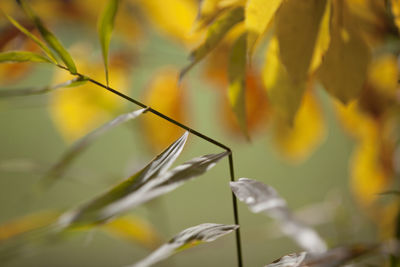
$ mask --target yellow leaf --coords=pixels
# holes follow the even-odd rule
[[[333,15],[331,23],[331,40],[329,48],[317,73],[319,79],[327,91],[344,103],[346,103],[355,98],[360,94],[364,81],[365,83],[367,69],[370,57],[370,52],[369,48],[360,35],[355,26],[357,22],[354,16],[349,13],[345,2],[341,0],[335,0],[333,7]]]
[[[140,4],[155,26],[170,36],[184,43],[188,43],[193,42],[193,36],[190,35],[193,23],[195,20],[197,13],[197,3],[193,0],[170,0],[166,1],[162,0],[141,0]]]
[[[275,119],[272,126],[274,143],[277,147],[280,153],[286,158],[296,163],[300,163],[309,157],[309,156],[324,139],[325,135],[325,126],[320,105],[318,103],[316,98],[312,92],[308,90],[305,94],[301,106],[295,119],[293,127],[291,127],[279,120]]]
[[[156,247],[161,243],[161,239],[159,235],[152,225],[147,221],[139,217],[133,216],[128,216],[117,218],[106,224],[102,226],[103,229],[112,234],[119,236],[128,240],[136,242],[145,247],[152,249]]]
[[[46,211],[47,212],[39,212],[21,217],[8,222],[4,223],[0,225],[0,242],[16,236],[48,225],[55,221],[59,214],[58,213]]]
[[[273,38],[270,42],[268,49],[267,49],[265,65],[263,71],[263,79],[268,95],[271,104],[275,115],[289,125],[293,124],[293,120],[300,105],[302,96],[305,89],[305,83],[301,84],[295,83],[288,74],[280,60],[279,55],[279,48],[277,39]]]
[[[395,55],[389,54],[381,56],[374,60],[371,64],[368,71],[368,80],[369,84],[385,97],[392,98],[396,97],[398,82],[398,72],[397,59]]]
[[[325,9],[324,14],[322,18],[321,24],[319,28],[318,36],[316,42],[314,51],[310,68],[310,73],[313,73],[320,65],[327,50],[328,50],[330,42],[330,28],[331,8],[331,4],[329,0],[327,1]]]
[[[394,19],[394,21],[399,31],[400,29],[400,1],[398,0],[391,0],[391,8]]]
[[[268,25],[271,21],[275,13],[280,6],[284,0],[248,0],[245,10],[245,21],[246,29],[248,32],[248,49],[250,53],[253,49],[253,47],[259,36],[264,33]]]
[[[79,87],[62,89],[51,94],[50,111],[54,122],[56,126],[60,131],[62,135],[68,142],[72,142],[86,134],[106,121],[110,119],[118,113],[125,103],[120,98],[100,87],[91,83],[87,83]],[[101,62],[94,63],[87,58],[88,47],[76,46],[72,52],[77,52],[75,56],[80,71],[95,79],[105,83],[104,72],[104,68]],[[128,82],[124,68],[118,65],[115,65],[111,57],[110,66],[113,70],[110,74],[110,87],[114,88],[122,92],[126,91]],[[62,70],[56,72],[55,83],[63,82],[74,77]]]
[[[370,126],[364,134],[356,148],[352,157],[351,164],[351,183],[352,189],[358,201],[364,206],[370,206],[379,196],[378,194],[387,190],[389,183],[388,175],[380,159],[380,145],[381,140],[378,136],[379,129],[374,124],[370,124]]]
[[[211,52],[223,39],[235,25],[242,21],[244,16],[242,7],[238,7],[229,10],[213,22],[208,28],[206,37],[203,43],[193,50],[190,55],[191,63],[182,70],[180,74],[180,79],[196,64]]]
[[[246,112],[246,127],[250,136],[250,134],[255,132],[264,126],[265,126],[265,120],[268,114],[268,107],[267,98],[265,94],[265,90],[260,83],[258,74],[247,71],[246,84],[245,96],[246,104],[245,102]],[[228,100],[225,100],[223,106],[223,110],[221,114],[221,122],[231,133],[240,135],[242,138],[242,131],[235,117],[232,112],[231,106]],[[223,87],[225,90],[226,86]]]
[[[247,125],[246,118],[246,105],[245,94],[246,86],[245,82],[246,78],[246,42],[247,34],[243,34],[236,40],[232,47],[229,59],[228,72],[229,79],[228,96],[229,101],[231,105],[233,111],[236,116],[239,125],[244,134],[248,137]]]
[[[186,116],[187,108],[185,105],[185,87],[181,84],[178,88],[178,72],[174,69],[165,69],[158,72],[153,79],[145,92],[144,101],[146,104],[168,116],[169,116],[178,121],[184,123],[186,122]],[[145,136],[152,148],[158,151],[166,147],[184,133],[183,130],[177,126],[152,114],[147,114],[141,117],[144,125]]]
[[[304,0],[300,1],[296,0],[288,0],[283,2],[280,8],[277,12],[275,21],[276,29],[276,35],[278,40],[281,60],[285,67],[289,75],[295,83],[303,83],[307,78],[317,40],[319,30],[327,1],[325,0]]]

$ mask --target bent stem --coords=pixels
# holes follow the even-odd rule
[[[229,164],[230,180],[231,182],[235,181],[233,159],[233,154],[231,149],[227,146],[206,135],[203,134],[193,129],[188,126],[181,123],[141,102],[130,97],[100,82],[82,74],[78,73],[71,73],[66,67],[57,64],[58,67],[68,71],[73,75],[78,76],[86,79],[90,82],[109,91],[114,94],[119,96],[124,99],[141,107],[146,109],[145,113],[149,112],[179,127],[191,133],[196,136],[213,144],[225,150],[229,153]],[[238,267],[243,267],[243,263],[241,245],[240,228],[235,230],[236,245],[237,255]],[[234,223],[239,226],[239,217],[237,205],[237,199],[232,191],[232,200],[234,216]]]

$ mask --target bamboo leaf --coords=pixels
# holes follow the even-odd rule
[[[139,189],[150,180],[155,178],[159,174],[165,172],[177,158],[181,152],[188,136],[188,132],[187,132],[172,144],[140,171],[136,173],[124,181],[115,186],[105,193],[82,205],[75,209],[64,214],[60,219],[59,224],[64,228],[72,225],[94,223],[104,220],[100,218],[99,214],[102,209],[106,206],[133,193]]]
[[[186,73],[195,65],[213,50],[223,38],[231,28],[244,19],[244,12],[242,7],[238,7],[228,11],[223,15],[217,19],[209,26],[206,38],[204,42],[197,48],[191,52],[190,57],[191,63],[182,70],[180,74],[180,81]]]
[[[211,154],[195,158],[165,173],[161,174],[142,186],[139,190],[132,194],[115,202],[110,204],[102,210],[100,217],[105,218],[109,218],[118,214],[126,211],[131,208],[138,206],[155,198],[170,192],[181,186],[190,179],[201,175],[213,167],[217,162],[228,154],[228,152],[224,152],[219,154]]]
[[[343,103],[347,103],[358,96],[362,90],[366,78],[368,66],[370,61],[371,53],[370,49],[358,30],[355,26],[359,23],[358,18],[348,10],[347,1],[333,1],[332,17],[331,24],[331,42],[317,73],[319,79],[325,88],[330,94],[338,99]]]
[[[312,59],[317,42],[320,25],[322,20],[327,2],[326,0],[306,0],[304,1],[291,0],[287,1],[284,1],[276,14],[276,35],[278,40],[281,60],[285,67],[289,75],[295,83],[305,83],[311,65]]]
[[[248,50],[250,55],[251,55],[254,45],[261,34],[263,34],[267,28],[268,25],[274,17],[275,13],[282,3],[283,0],[248,0],[245,11],[245,25],[248,32]]]
[[[83,152],[91,143],[106,132],[130,120],[134,119],[142,114],[146,109],[140,109],[129,113],[123,114],[108,122],[86,135],[82,138],[74,143],[64,154],[61,158],[51,169],[47,174],[42,181],[44,184],[42,185],[47,185],[51,182],[62,177],[66,170],[77,156]]]
[[[325,252],[327,248],[325,242],[319,237],[318,233],[295,218],[288,208],[285,200],[279,196],[275,189],[260,182],[246,178],[241,178],[236,182],[230,182],[230,185],[233,192],[239,200],[246,203],[251,211],[255,213],[263,212],[264,213],[278,221],[282,232],[290,237],[300,246],[306,250],[312,252],[319,252],[317,253]]]
[[[286,123],[287,125],[292,126],[294,122],[295,117],[300,106],[306,85],[304,82],[300,83],[296,83],[289,75],[285,67],[281,62],[278,40],[275,37],[270,40],[266,55],[265,63],[262,76],[272,107],[273,106],[276,117]]]
[[[107,87],[109,84],[108,58],[110,39],[111,41],[111,36],[114,26],[115,17],[118,9],[119,4],[119,0],[109,0],[107,5],[100,17],[98,23],[98,30],[99,38],[101,46],[103,59],[104,63],[106,79]]]
[[[335,248],[323,253],[312,253],[306,252],[294,253],[284,256],[270,264],[269,264],[264,267],[335,267],[344,266],[344,264],[360,256],[368,253],[373,251],[378,246],[370,245],[352,245],[348,246]]]
[[[49,31],[44,25],[38,16],[34,12],[28,4],[23,0],[17,0],[18,3],[22,8],[27,15],[34,23],[43,38],[48,45],[50,47],[60,56],[62,60],[65,64],[68,69],[72,74],[76,74],[77,70],[74,62],[72,58],[68,52],[54,34]]]
[[[9,21],[18,29],[34,42],[39,45],[46,55],[50,58],[53,63],[57,64],[57,61],[54,54],[53,53],[43,42],[30,32],[24,27],[10,16],[4,13],[4,14]]]
[[[9,51],[7,52],[1,52],[0,55],[0,63],[11,62],[39,62],[52,63],[49,59],[39,54],[31,52],[25,51]]]
[[[56,85],[48,86],[41,88],[34,88],[18,89],[0,90],[0,98],[7,97],[21,96],[34,95],[42,94],[50,92],[60,88],[70,87],[74,87],[79,86],[87,82],[87,78],[81,76],[76,78],[75,78],[62,83]]]
[[[237,119],[239,125],[241,129],[248,139],[247,121],[246,118],[246,102],[245,98],[246,82],[246,50],[247,34],[245,33],[238,38],[233,45],[232,49],[230,53],[228,69],[229,84],[228,93],[228,97],[230,104]]]
[[[166,259],[174,254],[183,250],[197,245],[206,242],[211,242],[217,239],[222,236],[230,233],[235,230],[240,226],[236,225],[228,225],[209,223],[205,223],[192,227],[188,228],[181,232],[173,238],[167,243],[163,245],[156,250],[144,259],[128,267],[147,267]]]

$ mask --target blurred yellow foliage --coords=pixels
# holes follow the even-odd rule
[[[167,68],[158,71],[155,76],[151,81],[146,91],[145,90],[144,102],[149,106],[178,121],[183,123],[187,122],[187,114],[188,110],[186,104],[185,92],[186,90],[184,85],[178,86],[178,70],[171,68]],[[141,117],[143,122],[144,132],[143,132],[150,145],[154,150],[159,151],[167,146],[183,134],[183,130],[177,126],[170,123],[152,114],[148,114]]]
[[[72,88],[65,88],[51,94],[50,111],[55,124],[63,136],[69,143],[83,136],[107,120],[113,117],[122,109],[124,102],[114,95],[104,89],[90,83]],[[83,73],[95,79],[105,83],[104,69],[102,62],[94,63],[90,59],[90,48],[79,45],[71,49],[72,54],[76,60],[77,68]],[[122,92],[126,92],[128,84],[126,69],[122,65],[114,64],[111,57],[110,68],[110,86]],[[54,83],[60,83],[73,78],[73,76],[62,70],[55,73]]]

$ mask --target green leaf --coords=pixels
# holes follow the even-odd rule
[[[146,109],[141,109],[132,112],[120,115],[114,119],[108,122],[86,135],[82,138],[75,142],[64,154],[61,158],[51,169],[47,174],[42,181],[45,186],[57,179],[61,178],[67,169],[73,161],[79,155],[95,140],[106,132],[120,125],[141,115]]]
[[[74,87],[79,86],[87,82],[87,78],[81,76],[79,77],[78,77],[56,85],[48,86],[41,88],[36,88],[16,89],[4,90],[0,90],[0,98],[7,97],[24,96],[31,95],[35,95],[47,93],[55,90],[61,88],[70,87]]]
[[[239,125],[241,129],[248,139],[247,123],[246,116],[245,93],[246,87],[245,83],[246,79],[246,60],[247,34],[245,33],[238,38],[233,45],[230,54],[228,68],[229,85],[228,92],[228,97],[230,104],[237,119]]]
[[[53,34],[47,29],[39,18],[25,1],[26,0],[17,0],[17,1],[27,15],[32,20],[39,31],[41,35],[47,44],[60,56],[62,60],[65,64],[68,69],[72,74],[76,74],[77,70],[74,62],[72,58],[68,52],[54,34]]]
[[[242,7],[237,7],[228,11],[223,15],[214,21],[208,29],[207,35],[204,43],[197,48],[191,52],[190,57],[191,63],[182,70],[180,74],[180,81],[186,73],[196,64],[215,48],[231,28],[244,19],[244,11]]]
[[[167,243],[163,245],[156,250],[144,259],[128,267],[145,267],[153,265],[169,257],[178,252],[205,242],[210,242],[214,241],[220,237],[230,233],[240,227],[237,225],[227,225],[210,223],[206,223],[185,229],[173,238]]]
[[[105,193],[96,198],[65,214],[59,223],[65,227],[75,224],[81,223],[85,224],[90,223],[95,223],[100,221],[98,214],[101,209],[110,204],[136,191],[144,185],[148,181],[155,178],[158,174],[166,171],[172,164],[180,154],[186,141],[188,136],[188,132],[184,132],[186,133],[172,144],[140,171],[130,177],[112,188]]]
[[[53,62],[57,64],[57,61],[54,54],[53,53],[43,42],[30,32],[18,22],[8,15],[4,13],[4,14],[9,21],[18,29],[23,33],[29,38],[41,47],[41,48],[45,53]]]
[[[108,86],[109,82],[108,67],[108,57],[109,47],[111,36],[114,26],[115,17],[118,9],[119,0],[109,0],[107,5],[100,17],[98,23],[98,32],[101,46],[105,69],[106,81]]]
[[[10,51],[8,52],[4,52],[0,53],[0,63],[11,62],[39,62],[52,63],[49,59],[39,54],[31,52],[25,51]]]
[[[275,189],[258,181],[246,178],[240,178],[238,181],[229,183],[233,192],[240,201],[245,202],[253,213],[263,212],[278,221],[282,232],[290,237],[300,246],[306,250],[312,252],[321,253],[326,251],[327,247],[325,243],[321,238],[316,231],[304,224],[294,217],[294,216],[287,206],[286,201],[278,195]]]

